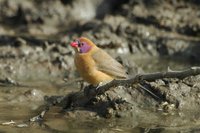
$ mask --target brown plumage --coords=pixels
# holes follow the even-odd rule
[[[114,79],[123,79],[127,77],[126,71],[125,70],[123,66],[103,50],[95,45],[93,42],[86,38],[82,37],[71,43],[71,45],[74,49],[75,48],[76,53],[74,59],[76,67],[78,71],[85,81],[86,81],[94,85],[97,85],[102,82],[108,82]]]

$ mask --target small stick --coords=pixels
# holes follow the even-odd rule
[[[134,77],[129,79],[121,80],[114,80],[104,85],[98,87],[98,89],[86,89],[86,95],[90,97],[92,96],[93,97],[96,95],[98,95],[102,94],[108,90],[112,87],[115,87],[120,85],[123,86],[131,84],[138,83],[143,80],[150,81],[150,82],[158,79],[169,78],[173,78],[184,79],[185,77],[199,75],[200,73],[200,67],[191,67],[191,68],[181,71],[172,71],[162,72],[150,73],[137,75]]]

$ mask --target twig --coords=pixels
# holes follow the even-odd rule
[[[155,98],[159,100],[160,100],[162,99],[151,91],[144,87],[143,85],[139,84],[138,85],[138,86],[147,92],[152,96],[154,97],[152,98]]]
[[[104,92],[108,90],[112,87],[119,86],[124,86],[129,84],[138,83],[141,81],[145,80],[148,81],[153,81],[158,79],[169,78],[175,78],[182,79],[189,76],[194,76],[200,74],[200,67],[192,67],[186,70],[180,71],[176,71],[160,72],[145,74],[136,75],[135,77],[129,79],[121,80],[114,80],[102,86],[98,87],[98,89],[85,89],[85,94],[90,97],[94,97],[95,95],[99,95],[104,93]]]
[[[46,110],[43,110],[40,114],[29,119],[30,122],[35,122],[42,121],[45,114],[48,110],[49,109],[44,109]]]

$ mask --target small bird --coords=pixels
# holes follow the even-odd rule
[[[117,61],[113,58],[107,53],[103,50],[95,45],[92,41],[84,37],[81,37],[77,39],[70,44],[75,50],[76,54],[74,59],[75,65],[80,75],[84,80],[93,85],[98,85],[101,83],[106,83],[114,79],[123,79],[127,78],[127,74],[125,68]]]

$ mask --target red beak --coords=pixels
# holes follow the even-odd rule
[[[77,48],[78,47],[78,43],[77,42],[73,42],[69,44],[72,45],[70,46]]]

